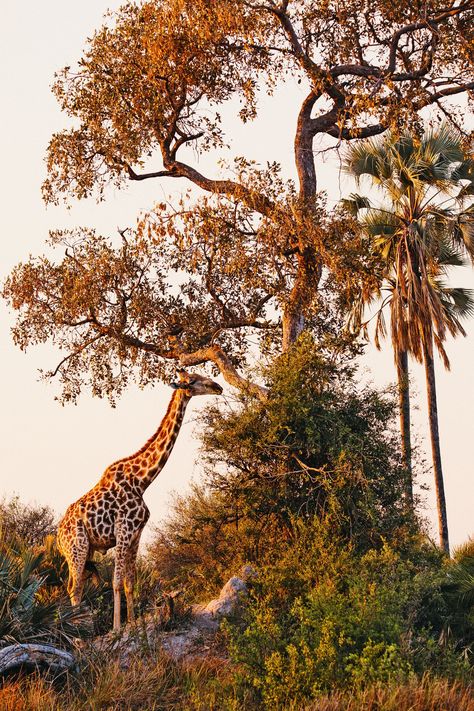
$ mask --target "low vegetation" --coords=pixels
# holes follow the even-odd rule
[[[258,575],[250,583],[249,598],[240,615],[223,623],[217,643],[193,658],[171,659],[159,646],[142,645],[125,663],[116,650],[100,651],[87,639],[110,630],[112,609],[111,588],[112,560],[107,557],[99,563],[100,581],[90,579],[84,606],[74,611],[65,596],[66,571],[51,534],[40,545],[21,538],[21,515],[31,516],[32,507],[17,508],[17,532],[4,540],[0,570],[1,644],[42,639],[75,651],[78,667],[54,679],[51,675],[8,677],[0,695],[0,709],[243,709],[421,709],[473,709],[471,679],[474,636],[474,547],[471,540],[450,559],[429,541],[406,493],[406,471],[401,467],[394,420],[393,393],[357,387],[357,372],[351,355],[330,345],[320,348],[307,334],[263,373],[270,394],[266,403],[243,397],[226,411],[206,410],[203,444],[207,463],[204,483],[176,501],[174,512],[156,534],[138,567],[136,599],[140,616],[156,613],[166,590],[183,589],[185,604],[210,598],[243,563],[251,563]],[[37,510],[39,521],[48,514]]]

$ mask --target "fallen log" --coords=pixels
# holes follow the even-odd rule
[[[75,664],[75,659],[71,653],[46,644],[22,644],[18,643],[0,649],[0,675],[4,675],[23,668],[32,669],[45,668],[54,673],[64,672]]]

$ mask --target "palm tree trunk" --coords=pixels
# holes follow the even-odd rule
[[[399,410],[403,466],[407,477],[407,501],[411,508],[413,508],[413,491],[412,468],[411,455],[412,457],[410,423],[411,423],[410,412],[410,398],[409,383],[408,360],[408,355],[406,350],[400,350],[396,355],[396,363],[398,380]]]
[[[443,551],[449,555],[449,545],[446,503],[441,459],[437,401],[434,362],[432,352],[432,348],[428,348],[430,344],[425,337],[423,344],[423,352],[425,368],[429,421],[436,494],[437,498],[438,521],[440,540],[440,545]]]

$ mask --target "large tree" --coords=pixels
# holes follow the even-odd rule
[[[280,334],[283,351],[313,319],[324,265],[341,275],[350,270],[358,245],[347,222],[328,218],[317,195],[315,145],[318,137],[326,136],[328,146],[420,122],[420,111],[431,105],[457,123],[463,118],[446,100],[474,89],[473,55],[474,7],[471,0],[444,3],[440,0],[394,3],[388,0],[333,2],[253,0],[165,0],[122,6],[91,39],[77,67],[67,67],[58,75],[53,89],[64,111],[72,118],[73,127],[54,135],[48,148],[45,201],[93,196],[105,198],[107,185],[122,186],[129,180],[179,179],[202,190],[208,196],[196,205],[161,206],[136,235],[126,235],[118,248],[88,232],[62,237],[71,245],[61,265],[39,259],[16,270],[5,291],[16,309],[24,309],[14,335],[22,346],[53,337],[66,352],[59,367],[69,397],[76,395],[86,369],[97,392],[119,390],[126,380],[129,363],[139,363],[144,379],[163,376],[163,359],[179,359],[184,365],[212,362],[232,384],[264,396],[264,392],[239,373],[247,333]],[[271,155],[264,170],[239,157],[227,173],[206,175],[195,167],[195,157],[226,144],[221,106],[240,100],[240,119],[248,121],[258,114],[258,94],[299,82],[306,90],[300,106],[295,106],[294,161],[298,184],[283,181]],[[167,273],[174,270],[181,279],[170,284]]]
[[[408,353],[425,365],[430,433],[438,508],[440,542],[443,549],[449,554],[448,528],[440,445],[434,362],[434,347],[439,352],[447,369],[450,365],[444,344],[448,335],[466,335],[461,319],[474,314],[473,290],[448,287],[447,278],[449,270],[465,263],[465,258],[474,259],[474,214],[471,203],[474,192],[474,161],[464,154],[459,135],[445,127],[425,134],[420,140],[406,133],[399,137],[388,134],[380,139],[372,139],[351,147],[345,159],[346,169],[358,179],[365,175],[378,189],[386,202],[375,208],[366,197],[355,195],[344,203],[360,214],[361,223],[381,258],[380,280],[378,286],[363,290],[355,309],[359,322],[362,308],[374,300],[384,297],[376,315],[375,340],[377,347],[387,332],[384,316],[384,306],[390,309],[390,332],[399,380],[401,430],[405,468],[411,472],[410,420],[408,382]]]

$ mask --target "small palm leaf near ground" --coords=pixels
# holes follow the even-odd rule
[[[72,608],[65,593],[52,595],[47,584],[47,574],[44,567],[45,561],[45,551],[24,550],[19,552],[1,545],[0,550],[0,646],[5,646],[14,642],[43,641],[68,645],[74,637],[84,636],[91,633],[91,625],[90,614],[85,607]]]
[[[447,336],[466,335],[462,320],[474,314],[474,293],[470,290],[449,287],[446,282],[448,270],[474,259],[474,160],[464,152],[460,135],[448,127],[444,126],[420,138],[407,134],[399,136],[392,133],[379,140],[363,141],[349,148],[345,160],[345,170],[356,178],[358,184],[365,175],[382,196],[383,202],[376,206],[366,197],[356,194],[343,201],[343,207],[358,219],[380,261],[377,286],[362,287],[352,309],[352,326],[361,329],[368,325],[363,323],[364,310],[376,302],[382,302],[376,314],[375,341],[377,348],[388,332],[383,311],[386,305],[390,311],[390,332],[399,381],[402,451],[405,469],[411,475],[410,404],[409,396],[408,353],[425,365],[430,431],[437,498],[441,548],[449,554],[449,542],[439,435],[434,364],[434,348],[438,351],[447,369],[449,361],[444,345]]]

